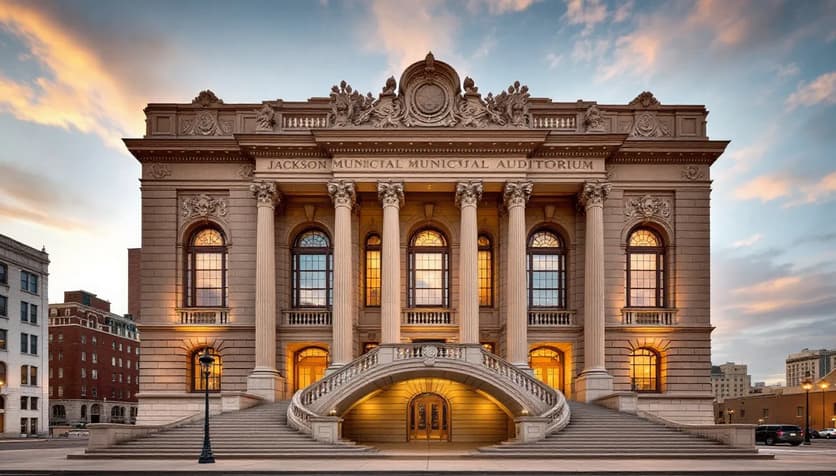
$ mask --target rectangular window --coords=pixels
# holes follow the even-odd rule
[[[63,392],[64,394],[63,388],[64,387],[59,385],[57,388],[57,393],[59,398],[63,397]]]
[[[36,294],[38,293],[38,277],[36,274],[23,270],[21,272],[21,290]]]
[[[38,306],[34,304],[30,304],[29,307],[29,322],[32,324],[37,324],[38,322]]]
[[[30,338],[29,353],[33,355],[37,355],[39,353],[38,350],[38,336],[34,335],[30,335]]]
[[[28,322],[29,316],[28,302],[21,301],[20,306],[20,318],[21,322]]]
[[[38,410],[38,397],[30,397],[30,409],[33,410]]]
[[[21,375],[21,385],[26,385],[30,384],[28,379],[29,375],[28,366],[24,365],[22,365],[20,369]]]
[[[58,379],[63,378],[63,368],[59,368],[58,371]]]
[[[0,350],[7,350],[7,330],[5,329],[0,329]]]
[[[478,250],[478,274],[479,296],[479,305],[482,307],[489,307],[493,305],[492,272],[492,250]]]
[[[96,398],[97,396],[97,386],[96,388],[95,386],[91,388],[91,393],[93,398]]]
[[[769,416],[769,409],[767,408],[763,408],[762,411],[762,417],[764,418],[768,418]]]
[[[34,366],[29,366],[29,384],[35,386],[39,385],[38,384],[38,368]]]
[[[98,373],[97,369],[92,369],[91,372],[91,377],[93,380],[97,380],[98,378]]]
[[[4,318],[8,318],[8,298],[5,296],[0,296],[0,317]]]
[[[25,333],[21,333],[21,339],[20,337],[21,347],[21,353],[29,353],[29,335]]]
[[[80,389],[80,395],[83,397],[85,397],[87,393],[87,389],[86,385],[82,385]]]
[[[112,366],[115,367],[116,365],[116,357],[113,357],[112,355]]]
[[[28,409],[28,405],[29,397],[25,396],[21,396],[20,399],[20,409],[22,410],[26,410]]]
[[[38,418],[31,418],[30,421],[30,434],[38,434],[39,431],[38,426]]]
[[[24,435],[28,433],[29,423],[28,418],[21,418],[20,421],[21,434]]]
[[[81,353],[81,361],[84,362],[86,361],[86,353],[87,352],[83,351]]]
[[[97,355],[94,351],[92,354],[92,363],[96,364],[98,359],[97,360]]]
[[[0,284],[5,285],[9,284],[8,283],[8,268],[7,264],[3,263],[0,263]]]
[[[81,336],[80,337],[81,344],[86,344],[86,336],[83,335]]]
[[[116,380],[116,374],[114,373],[112,373],[112,382],[116,382],[117,378]]]
[[[379,307],[381,304],[381,251],[378,249],[370,249],[366,251],[366,306],[371,307]]]
[[[799,417],[803,417],[804,415],[804,407],[802,406],[797,406],[796,409],[796,416]]]

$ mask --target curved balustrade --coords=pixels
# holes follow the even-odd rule
[[[429,361],[455,366],[468,371],[472,376],[488,381],[492,380],[510,392],[518,392],[523,401],[530,402],[536,415],[547,418],[546,434],[558,431],[568,424],[570,417],[570,410],[562,393],[546,385],[514,365],[476,345],[446,344],[397,344],[393,345],[382,345],[361,356],[340,369],[294,394],[287,414],[290,425],[301,432],[312,433],[311,418],[321,416],[323,406],[333,401],[337,390],[351,391],[368,382],[368,376],[374,373],[378,377],[389,368]]]

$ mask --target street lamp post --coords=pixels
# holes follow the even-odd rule
[[[821,409],[822,419],[821,428],[825,428],[825,390],[829,387],[829,383],[825,381],[818,382],[821,389],[821,403],[822,401]]]
[[[728,420],[728,424],[731,424],[733,420],[734,410],[732,409],[727,409]]]
[[[201,464],[210,463],[215,463],[211,447],[209,433],[209,377],[214,359],[209,353],[208,347],[199,358],[200,365],[204,379],[205,401],[204,435],[203,446],[198,462]]]
[[[802,383],[802,387],[805,391],[806,395],[805,410],[805,417],[804,440],[804,445],[811,445],[810,436],[809,413],[809,391],[813,386],[811,377],[809,371]]]

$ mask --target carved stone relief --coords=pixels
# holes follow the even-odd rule
[[[580,201],[586,209],[593,206],[602,206],[609,195],[612,188],[611,184],[598,180],[594,181],[586,182],[581,193]]]
[[[256,132],[272,132],[275,124],[275,111],[270,105],[264,104],[261,109],[256,110]]]
[[[585,123],[587,132],[606,132],[606,126],[605,121],[597,105],[593,104],[585,111]]]
[[[215,93],[208,89],[202,91],[193,99],[192,103],[201,105],[203,107],[207,107],[211,105],[216,105],[223,104],[223,101],[216,96]]]
[[[644,108],[650,108],[660,106],[661,104],[655,97],[651,91],[645,91],[641,93],[629,103],[630,106],[634,106]]]
[[[681,173],[681,178],[692,181],[701,180],[706,179],[706,174],[702,168],[696,165],[689,165],[684,167]]]
[[[660,122],[655,112],[647,111],[640,112],[637,112],[630,132],[630,136],[649,137],[653,137],[672,136],[671,132],[669,128]]]
[[[253,177],[254,173],[254,166],[251,164],[244,164],[239,167],[237,174],[242,178],[245,179]]]
[[[157,163],[152,163],[149,170],[149,174],[154,178],[160,180],[165,178],[171,175],[172,173],[168,165]]]
[[[530,127],[528,87],[516,82],[498,95],[488,94],[483,100],[471,78],[465,78],[464,85],[465,92],[461,96],[458,77],[455,71],[444,63],[436,62],[430,52],[424,62],[412,66],[405,71],[399,89],[394,77],[389,77],[376,100],[370,93],[364,96],[344,81],[332,87],[330,95],[332,108],[328,123],[333,127],[372,126],[376,128],[399,127]]]
[[[457,184],[456,191],[455,202],[459,207],[472,206],[476,206],[481,198],[483,191],[483,185],[481,181],[472,181],[468,182],[460,182]]]
[[[213,216],[221,218],[227,215],[227,202],[222,198],[215,198],[205,194],[184,198],[182,205],[184,218],[203,217]]]
[[[199,110],[194,118],[187,118],[183,119],[181,130],[181,135],[217,136],[232,135],[233,126],[232,121],[227,119],[219,120],[217,111],[213,110]]]
[[[523,181],[519,182],[506,182],[503,194],[503,200],[506,208],[510,208],[516,206],[525,206],[529,199],[533,190],[533,182],[529,181]]]
[[[655,218],[667,221],[671,216],[672,207],[670,200],[653,196],[649,194],[627,200],[625,204],[625,216],[628,218],[640,218],[644,220]]]

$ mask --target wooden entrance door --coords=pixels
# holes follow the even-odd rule
[[[416,397],[411,401],[409,411],[409,440],[426,440],[449,441],[450,437],[450,412],[446,400],[437,394],[427,393]]]

